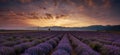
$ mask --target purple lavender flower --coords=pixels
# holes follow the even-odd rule
[[[18,42],[12,41],[7,41],[3,43],[2,44],[2,45],[7,46],[13,46],[17,44],[18,44]]]
[[[18,55],[19,53],[20,55],[20,53],[25,51],[27,49],[35,45],[33,44],[35,43],[29,42],[25,43],[24,43],[17,45],[16,45],[13,47]]]
[[[56,47],[57,43],[55,40],[55,39],[59,39],[55,37],[55,38],[49,40],[43,43],[41,43],[37,45],[34,47],[32,47],[26,50],[25,53],[29,54],[30,55],[45,55],[49,53],[53,48],[54,44]]]
[[[79,46],[75,48],[76,54],[79,55],[85,55],[83,54],[92,55],[100,55],[100,54],[94,51],[90,48],[86,47],[88,46],[82,47],[83,46]]]
[[[20,54],[23,55],[31,55],[27,53],[23,53],[25,54]]]
[[[44,55],[48,53],[45,49],[37,46],[38,47],[32,47],[26,50],[25,53],[29,55]]]
[[[72,49],[73,48],[69,45],[71,44],[65,43],[61,44],[59,44],[56,49],[62,49],[68,52],[69,53],[71,53]]]
[[[71,54],[65,51],[66,50],[59,49],[57,50],[56,51],[51,54],[53,55],[69,55]]]
[[[61,49],[62,50],[63,50],[69,53],[70,54],[72,50],[72,48],[68,39],[66,36],[67,35],[65,35],[60,42],[56,48],[56,51]]]
[[[115,46],[109,45],[104,45],[101,49],[101,53],[104,55],[120,55],[120,48]]]
[[[53,48],[57,45],[57,41],[56,41],[52,39],[52,40],[45,41],[47,42],[45,43],[51,44]]]
[[[15,55],[14,49],[10,47],[0,47],[0,55]]]
[[[100,54],[91,49],[89,46],[83,43],[79,40],[76,38],[72,36],[70,36],[70,38],[75,46],[75,50],[77,55],[85,55],[83,54],[90,55],[100,55]]]
[[[52,45],[48,43],[39,43],[41,44],[37,45],[37,47],[44,48],[44,51],[45,49],[47,53],[48,52],[53,49]]]

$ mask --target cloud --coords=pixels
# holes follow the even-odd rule
[[[18,0],[19,2],[24,3],[28,3],[34,1],[32,0]]]
[[[0,0],[0,2],[6,2],[10,0],[8,0]]]
[[[16,16],[17,14],[13,11],[10,10],[8,13],[8,16]]]
[[[89,7],[93,7],[94,8],[98,7],[109,8],[111,3],[111,1],[109,0],[84,0]]]
[[[0,18],[3,19],[3,18],[10,19],[9,22],[7,23],[10,23],[10,20],[16,21],[15,22],[15,24],[18,24],[16,23],[19,20],[25,20],[24,23],[35,25],[38,25],[39,22],[41,26],[43,23],[45,26],[50,25],[54,25],[55,23],[56,22],[65,24],[65,26],[69,25],[70,27],[71,25],[75,26],[79,25],[83,24],[82,23],[86,25],[91,22],[94,22],[90,24],[96,23],[99,24],[103,24],[107,23],[108,24],[111,22],[110,21],[114,21],[116,19],[111,19],[114,18],[113,15],[110,14],[113,12],[109,12],[113,10],[108,8],[111,7],[111,2],[112,4],[111,0],[13,0],[18,2],[13,2],[13,4],[8,3],[7,2],[5,6],[1,6],[5,8],[4,9],[0,9]],[[5,2],[8,1],[14,1],[12,0],[5,0]],[[74,20],[77,22],[73,22],[72,24],[72,20]],[[86,23],[87,22],[83,20],[90,20]],[[79,23],[80,22],[81,24],[76,24],[74,23]],[[57,25],[61,25],[63,24],[55,24]],[[83,18],[85,17],[89,17],[90,18]],[[27,3],[25,4],[20,4],[22,3]],[[8,12],[7,10],[6,8],[8,8]],[[83,15],[84,17],[80,17]],[[67,20],[64,22],[62,21]],[[92,20],[93,18],[93,21],[90,21]],[[36,1],[38,2],[33,2]],[[104,22],[101,21],[103,20]],[[106,22],[110,22],[109,23],[108,23]],[[114,15],[116,15],[115,13]],[[111,16],[112,18],[110,18]],[[108,19],[109,21],[107,21]],[[2,12],[3,11],[5,12]]]
[[[33,1],[34,0],[0,0],[0,2],[8,2],[12,1],[10,2],[16,1],[22,3],[29,3]]]
[[[104,4],[103,7],[106,8],[110,8],[111,6],[111,1],[109,0],[103,0]]]
[[[85,6],[81,5],[76,8],[80,11],[85,11]]]

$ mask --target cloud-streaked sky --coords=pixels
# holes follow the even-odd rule
[[[47,26],[56,26],[73,27],[89,26],[91,25],[119,25],[120,23],[120,0],[0,0],[0,27],[34,27],[38,26],[42,27]]]

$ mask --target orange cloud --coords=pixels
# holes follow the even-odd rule
[[[93,0],[85,0],[85,2],[86,2],[88,6],[93,7],[95,7],[95,4]]]
[[[7,15],[12,16],[16,16],[17,14],[13,11],[10,10]]]
[[[79,11],[84,11],[85,9],[86,8],[82,5],[78,6],[78,8]]]

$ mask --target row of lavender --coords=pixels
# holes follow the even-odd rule
[[[72,47],[68,38],[68,35],[66,33],[58,45],[55,49],[53,53],[51,54],[54,55],[71,55],[72,49]]]
[[[45,34],[42,33],[41,35],[40,32],[38,36],[34,34],[34,35],[29,34],[31,33],[22,34],[22,36],[23,38],[17,37],[15,38],[19,38],[22,39],[27,37],[27,39],[29,38],[25,35],[28,34],[30,36],[32,36],[30,37],[35,39],[32,41],[24,42],[18,43],[20,44],[15,44],[11,46],[7,46],[3,44],[4,42],[2,42],[0,44],[0,55],[20,55],[25,52],[26,52],[26,50],[32,47],[40,44],[40,43],[43,44],[41,43],[46,42],[54,45],[55,44],[53,41],[59,41],[60,40],[62,36],[60,36],[64,33],[57,33],[55,32],[51,33],[53,32],[47,33],[45,31]],[[8,37],[1,37],[0,38],[1,39],[6,40],[5,43],[7,41],[9,41],[5,39],[7,38],[10,38],[13,34],[10,35],[10,33]],[[11,45],[10,41],[9,43],[6,44]],[[20,36],[18,35],[14,34],[17,36]],[[16,42],[18,41],[13,41]],[[7,36],[9,34],[6,35]],[[54,47],[56,46],[52,46]],[[5,33],[4,35],[5,36]],[[2,35],[1,34],[1,36],[2,36]],[[25,37],[23,37],[23,36],[24,36]],[[11,39],[11,41],[12,41],[12,40]],[[49,40],[49,41],[48,42],[48,40]],[[47,51],[47,50],[46,49],[46,51]]]
[[[71,55],[72,49],[72,47],[68,38],[68,37],[67,33],[63,33],[65,32],[61,33],[60,33],[56,35],[55,33],[51,35],[54,35],[54,37],[51,37],[47,40],[41,43],[37,43],[32,41],[32,42],[23,43],[10,47],[1,46],[0,49],[0,55]]]
[[[95,51],[87,45],[80,41],[80,40],[69,34],[71,43],[72,43],[74,49],[77,55],[99,55],[101,54]]]
[[[41,33],[37,32],[39,33],[35,32],[37,33],[10,33],[4,34],[0,34],[0,46],[6,46],[11,47],[15,45],[27,42],[30,42],[35,41],[35,40],[40,42],[40,41],[44,41],[45,39],[49,39],[49,37],[47,36],[55,34],[53,33],[48,32],[50,33],[45,32],[47,33],[39,32]],[[44,38],[44,39],[43,40],[43,38]],[[40,40],[40,39],[41,39],[42,40]]]
[[[28,50],[24,50],[26,51],[21,55],[48,55],[52,49],[54,49],[57,45],[60,40],[61,40],[62,36],[61,35],[57,35],[59,36],[52,38],[49,40],[48,40],[45,42],[38,44],[37,45],[27,49]]]
[[[64,34],[63,37],[61,35],[57,35],[60,37],[56,37],[49,40],[43,43],[41,43],[28,49],[24,52],[25,53],[21,55],[71,55],[72,49],[72,47],[69,41],[68,36],[67,34]]]
[[[97,32],[84,32],[84,34],[83,34],[79,32],[80,33],[76,32],[78,33],[73,32],[75,33],[71,32],[72,36],[73,35],[78,39],[89,46],[94,50],[98,52],[102,55],[120,55],[120,42],[117,41],[120,41],[120,35],[118,34],[109,33]]]
[[[67,32],[52,32],[38,33],[39,35],[38,37],[34,32],[34,34],[32,33],[27,35],[31,35],[32,37],[30,38],[36,38],[33,41],[23,42],[22,43],[11,46],[4,46],[3,43],[1,47],[0,45],[0,55],[120,55],[120,48],[119,43],[117,43],[115,44],[115,39],[119,40],[119,37],[120,35],[108,33],[96,32],[75,32],[71,31]],[[114,39],[114,40],[113,42],[112,38]],[[114,36],[116,37],[112,37],[112,36]],[[109,36],[110,34],[110,38]],[[33,37],[34,36],[36,37]],[[48,37],[45,37],[46,36]],[[28,40],[28,37],[27,38]],[[110,41],[112,42],[109,42]],[[114,42],[114,45],[113,43]]]

